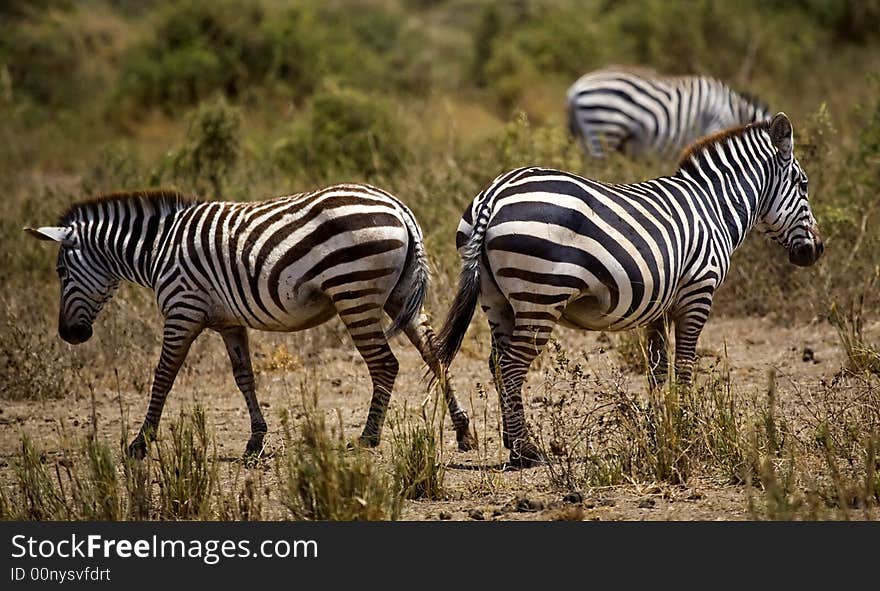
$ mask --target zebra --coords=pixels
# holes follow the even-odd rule
[[[501,403],[504,446],[510,450],[510,466],[527,467],[543,461],[539,448],[529,439],[520,391],[531,363],[540,354],[557,324],[580,329],[617,331],[646,326],[649,387],[662,387],[668,379],[667,327],[674,324],[676,380],[685,388],[691,383],[697,341],[710,312],[714,293],[728,272],[731,255],[753,227],[758,226],[788,251],[790,263],[805,267],[817,262],[825,248],[808,201],[808,178],[793,154],[793,128],[787,116],[780,112],[770,121],[759,122],[708,136],[685,151],[675,174],[634,184],[607,184],[566,172],[538,167],[519,168],[500,175],[476,197],[461,219],[455,241],[463,260],[458,289],[437,339],[439,360],[447,367],[453,361],[479,301],[489,323],[492,344],[489,365]]]
[[[338,314],[370,372],[373,391],[368,416],[359,443],[365,446],[378,446],[384,418],[399,365],[387,340],[402,330],[434,372],[443,390],[461,450],[475,446],[466,411],[458,403],[447,375],[434,356],[434,333],[422,309],[428,283],[428,267],[421,229],[411,211],[400,201],[383,190],[364,184],[340,184],[309,192],[257,202],[243,203],[191,200],[178,192],[162,190],[114,193],[71,205],[54,227],[24,228],[31,236],[60,243],[57,264],[61,293],[58,332],[63,341],[77,345],[91,338],[93,321],[123,279],[152,289],[164,320],[162,348],[143,425],[127,450],[132,457],[144,458],[147,441],[156,434],[167,395],[192,343],[206,328],[221,333],[238,387],[244,396],[252,425],[245,455],[260,454],[267,426],[257,400],[247,329],[294,332],[320,325]],[[382,331],[383,311],[394,319],[387,331]]]
[[[704,76],[665,77],[645,69],[610,68],[585,74],[567,90],[567,106],[570,131],[593,157],[602,157],[606,151],[620,151],[635,156],[656,155],[662,157],[670,157],[697,139],[731,127],[769,119],[771,114],[767,105],[755,96],[734,91],[717,79]]]

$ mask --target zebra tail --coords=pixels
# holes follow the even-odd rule
[[[438,360],[448,367],[459,350],[465,334],[474,314],[480,292],[480,257],[483,250],[483,242],[491,211],[491,205],[488,203],[482,207],[478,215],[470,237],[464,249],[458,289],[443,326],[437,336],[436,347]]]
[[[427,257],[422,240],[421,232],[416,224],[415,219],[409,211],[405,209],[404,216],[409,235],[410,247],[401,277],[397,285],[409,279],[410,290],[401,309],[393,320],[391,325],[385,332],[385,338],[389,339],[396,335],[413,322],[421,312],[428,289],[429,277],[429,270]]]

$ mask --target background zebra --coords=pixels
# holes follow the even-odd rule
[[[464,259],[459,288],[438,339],[440,361],[450,364],[461,344],[479,298],[491,328],[492,348],[489,363],[501,401],[504,443],[511,451],[511,464],[528,465],[541,459],[540,451],[528,438],[520,391],[530,364],[542,350],[556,324],[591,330],[620,330],[647,325],[651,386],[666,380],[667,323],[674,323],[676,376],[684,385],[690,382],[697,340],[710,312],[713,295],[727,273],[731,254],[756,224],[787,250],[792,264],[813,265],[825,250],[808,202],[807,177],[793,155],[793,130],[787,117],[780,112],[769,122],[761,122],[710,137],[689,149],[675,175],[629,185],[606,184],[564,172],[539,168],[521,168],[499,176],[471,203],[458,227],[457,244]]]
[[[90,339],[94,319],[123,279],[154,289],[164,320],[163,343],[144,423],[128,452],[138,458],[146,454],[146,439],[156,432],[167,395],[194,339],[206,328],[218,331],[224,339],[237,385],[245,397],[251,420],[251,434],[246,453],[259,453],[267,427],[257,401],[246,328],[274,331],[296,331],[314,327],[339,314],[369,370],[373,387],[372,401],[360,443],[376,446],[399,365],[386,339],[402,329],[437,376],[442,385],[461,449],[470,449],[474,442],[468,428],[468,417],[457,401],[447,376],[433,355],[433,333],[421,309],[429,279],[421,231],[409,209],[389,194],[369,185],[335,185],[319,191],[253,203],[193,202],[174,192],[121,193],[73,205],[54,227],[27,230],[37,238],[61,242],[56,266],[61,282],[59,335],[73,345]],[[382,331],[383,312],[395,319],[387,334]]]
[[[623,151],[635,156],[648,155],[671,156],[700,137],[731,127],[768,119],[770,114],[768,106],[755,97],[734,91],[718,80],[703,76],[663,77],[650,70],[608,69],[586,74],[570,87],[566,96],[570,131],[593,156],[601,156],[607,151]]]

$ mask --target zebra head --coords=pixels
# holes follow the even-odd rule
[[[763,121],[768,121],[774,116],[770,109],[769,105],[757,96],[748,92],[737,91],[733,93],[731,108],[737,125],[745,125],[756,122]]]
[[[61,284],[61,293],[58,330],[60,338],[71,344],[79,344],[88,340],[93,334],[92,325],[97,315],[105,303],[111,298],[119,284],[119,279],[111,272],[103,261],[93,255],[90,249],[82,248],[81,241],[73,227],[42,227],[37,229],[24,228],[30,235],[42,241],[52,241],[60,243],[56,268]]]
[[[769,236],[788,250],[790,263],[800,266],[810,266],[820,258],[824,251],[824,245],[808,201],[808,177],[793,154],[793,132],[791,123],[786,115],[781,112],[774,116],[768,127],[770,141],[776,152],[775,157],[771,159],[771,180],[758,221]]]

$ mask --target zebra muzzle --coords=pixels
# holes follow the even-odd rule
[[[59,324],[59,336],[66,342],[73,344],[80,344],[85,342],[90,339],[93,333],[92,325],[84,322],[69,325]]]
[[[824,245],[819,234],[814,234],[813,240],[804,240],[793,244],[789,250],[789,261],[794,264],[800,266],[810,266],[817,262],[824,252]]]

